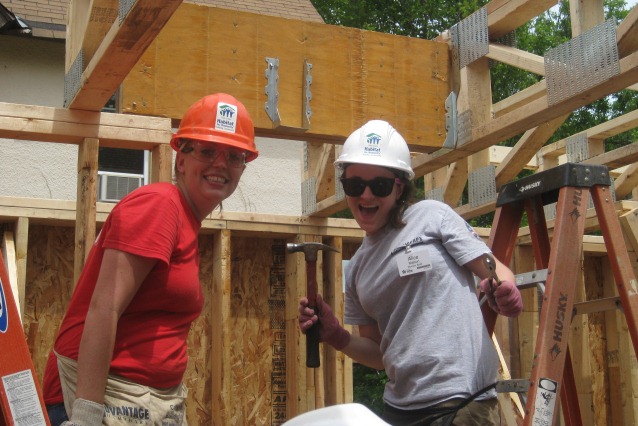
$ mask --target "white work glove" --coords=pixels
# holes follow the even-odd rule
[[[70,420],[63,422],[60,426],[101,426],[104,415],[104,405],[85,399],[78,398],[74,401]]]

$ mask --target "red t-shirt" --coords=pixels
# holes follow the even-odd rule
[[[202,310],[204,299],[199,280],[198,232],[201,225],[177,187],[166,182],[141,187],[127,196],[116,205],[107,219],[88,256],[54,345],[55,350],[62,355],[77,360],[80,340],[84,329],[84,323],[95,286],[105,249],[115,249],[141,256],[159,260],[144,281],[119,320],[110,373],[140,384],[157,388],[169,388],[181,383],[187,364],[187,338],[191,323],[198,317]],[[51,351],[44,374],[43,391],[46,404],[62,403],[63,399],[55,355]]]

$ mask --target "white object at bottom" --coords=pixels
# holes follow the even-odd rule
[[[282,426],[363,426],[390,426],[365,406],[357,403],[350,403],[336,405],[318,409],[299,415],[284,423]]]

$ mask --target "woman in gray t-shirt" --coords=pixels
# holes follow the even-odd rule
[[[319,320],[320,339],[360,363],[386,372],[389,379],[384,392],[384,420],[393,425],[432,424],[487,425],[500,423],[496,394],[493,388],[498,372],[498,357],[482,317],[473,275],[478,276],[491,308],[504,315],[515,316],[522,311],[522,301],[511,270],[495,259],[496,272],[502,281],[498,284],[491,281],[482,257],[491,251],[467,223],[450,207],[438,201],[426,200],[411,205],[409,201],[414,192],[413,177],[408,146],[399,133],[385,121],[373,120],[354,132],[347,140],[335,165],[341,169],[341,180],[348,205],[356,221],[367,235],[346,268],[346,293],[345,322],[359,327],[358,336],[352,336],[341,326],[328,305],[318,295],[315,312],[304,297],[300,302],[300,327],[304,332]]]

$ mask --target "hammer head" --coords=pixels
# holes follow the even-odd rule
[[[339,250],[327,245],[321,243],[311,242],[305,243],[288,243],[286,248],[288,253],[303,252],[305,256],[305,261],[317,261],[317,252],[320,250],[329,250],[339,252]]]

